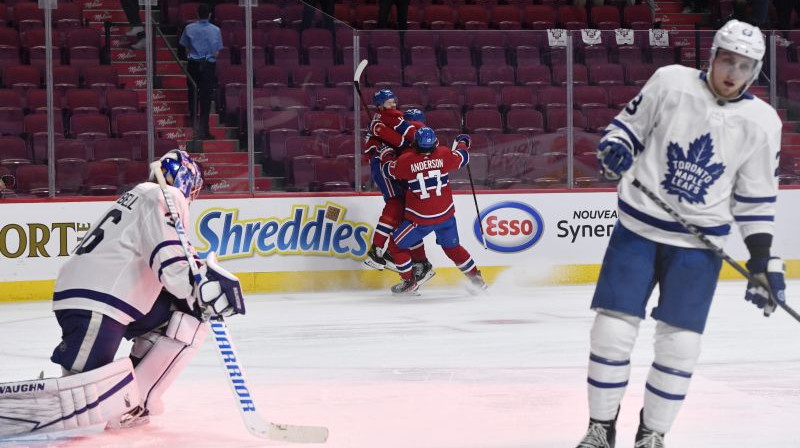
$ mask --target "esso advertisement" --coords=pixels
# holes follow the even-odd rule
[[[481,213],[481,221],[475,220],[474,232],[478,242],[482,240],[480,224],[482,223],[487,247],[495,251],[507,253],[519,252],[527,249],[537,243],[541,238],[544,228],[542,217],[535,209],[524,203],[507,201],[492,205]]]

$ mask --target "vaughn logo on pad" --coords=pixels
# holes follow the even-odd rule
[[[495,251],[508,253],[524,251],[537,243],[543,234],[544,226],[543,220],[539,212],[529,205],[520,202],[506,201],[489,206],[481,212],[480,221],[476,219],[472,228],[478,241],[482,241],[480,225],[482,224],[487,247]]]

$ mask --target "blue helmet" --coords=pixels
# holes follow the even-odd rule
[[[389,89],[382,89],[375,92],[373,96],[373,104],[377,107],[381,107],[387,100],[392,99],[396,99],[396,95]]]
[[[192,159],[186,151],[175,149],[165,154],[160,160],[161,164],[161,169],[167,184],[176,188],[190,201],[194,200],[197,196],[202,188],[203,182],[201,169]]]
[[[432,128],[426,127],[420,127],[415,133],[415,138],[414,142],[416,146],[418,152],[429,153],[433,151],[436,147],[437,138]]]
[[[425,122],[425,117],[424,112],[418,109],[407,109],[403,114],[404,119],[410,121]]]

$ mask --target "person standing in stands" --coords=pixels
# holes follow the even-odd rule
[[[303,30],[310,28],[312,24],[316,10],[316,5],[319,4],[321,11],[325,14],[324,21],[324,26],[333,33],[335,32],[332,18],[334,15],[335,9],[334,0],[303,0],[304,6],[304,11],[302,25]]]
[[[187,25],[180,39],[179,44],[186,48],[188,60],[187,71],[197,85],[199,101],[199,116],[197,116],[197,101],[192,84],[187,80],[189,107],[192,119],[196,118],[195,133],[196,138],[204,140],[213,139],[209,131],[209,121],[211,97],[216,84],[216,58],[223,45],[220,29],[209,22],[211,11],[209,4],[201,3],[198,7],[197,12],[199,21]]]
[[[388,28],[388,21],[392,5],[395,5],[397,9],[397,30],[407,30],[407,23],[409,6],[410,0],[379,0],[379,14],[377,28],[380,29],[384,29]]]
[[[139,37],[139,40],[135,43],[131,45],[131,48],[135,50],[141,50],[145,48],[144,28],[139,13],[139,4],[138,0],[121,0],[120,2],[131,28],[124,34],[128,37]]]

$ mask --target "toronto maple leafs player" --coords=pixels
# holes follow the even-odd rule
[[[598,147],[598,158],[607,179],[621,179],[618,188],[619,220],[610,239],[591,306],[597,313],[592,329],[588,373],[590,424],[579,448],[614,447],[618,409],[629,379],[631,354],[650,294],[657,283],[660,299],[650,315],[657,321],[654,346],[654,358],[647,380],[635,447],[664,447],[664,434],[669,431],[684,399],[700,350],[700,343],[721,266],[721,260],[631,183],[635,178],[720,246],[736,222],[749,251],[748,269],[767,283],[775,297],[782,299],[784,287],[783,262],[770,254],[778,184],[776,173],[782,125],[775,109],[746,91],[759,74],[766,46],[759,28],[732,19],[715,34],[707,73],[677,65],[660,68],[638,94],[612,122]],[[769,315],[776,306],[765,289],[748,284],[745,297]]]
[[[238,279],[217,265],[215,255],[211,254],[200,268],[201,280],[196,285],[161,188],[154,182],[145,182],[124,193],[89,230],[80,244],[58,272],[53,299],[53,308],[63,337],[50,359],[62,367],[63,377],[23,382],[29,386],[7,389],[20,391],[14,398],[14,406],[0,406],[0,437],[28,431],[74,430],[82,427],[106,424],[117,427],[145,423],[148,416],[162,412],[161,396],[201,345],[207,331],[202,321],[209,317],[245,313]],[[184,229],[189,225],[189,204],[203,187],[200,169],[186,152],[174,150],[162,157],[160,166],[168,185],[166,189],[176,207]],[[130,356],[114,361],[122,337],[134,340]]]

